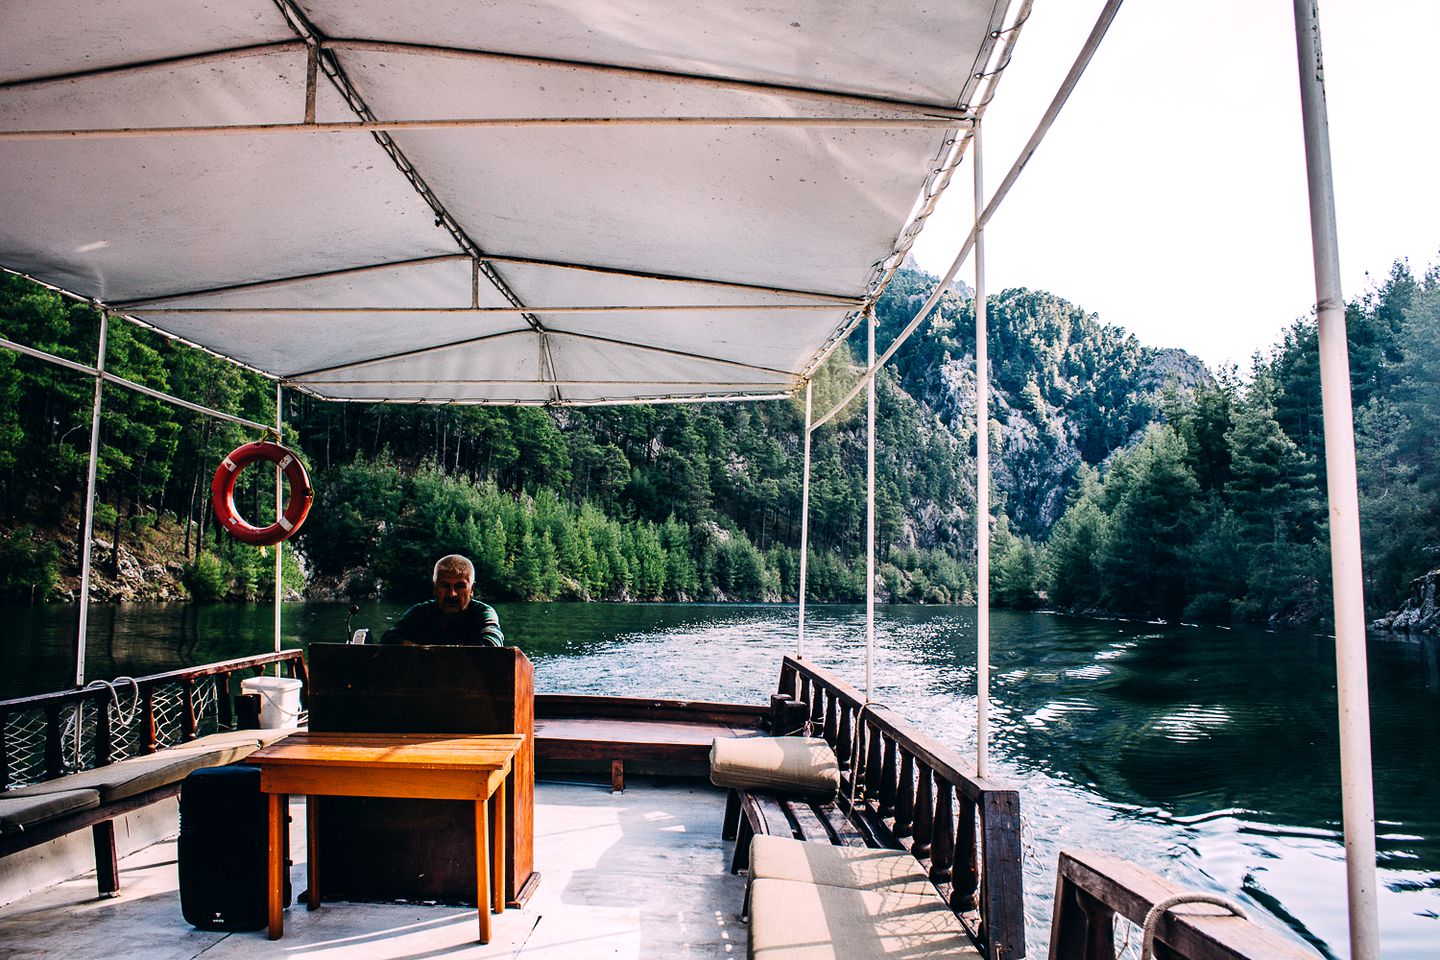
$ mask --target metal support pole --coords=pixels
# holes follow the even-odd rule
[[[988,432],[988,326],[985,275],[984,235],[981,214],[984,209],[981,131],[978,121],[972,133],[971,149],[974,179],[975,235],[974,253],[975,283],[974,305],[976,348],[976,436],[977,491],[976,512],[977,558],[977,668],[976,765],[977,777],[985,778],[988,771],[988,730],[990,654],[989,647],[990,501],[989,492],[990,476]]]
[[[107,349],[108,313],[101,309],[100,313],[94,398],[93,402],[87,482],[87,493],[82,530],[81,591],[78,624],[76,668],[76,687],[83,687],[85,683],[85,668],[92,557],[93,523],[96,492],[105,362]]]
[[[797,659],[803,659],[804,652],[808,546],[808,515],[811,451],[812,382],[807,380],[805,390],[805,415],[803,467],[802,478],[802,510],[800,540],[799,576],[797,596],[798,604]]]
[[[1376,849],[1361,548],[1345,307],[1342,295],[1317,0],[1294,0],[1295,19],[1315,273],[1335,624],[1343,817],[1346,852],[1350,947],[1351,960],[1380,960],[1376,880]]]
[[[865,696],[868,703],[872,696],[875,600],[874,596],[875,556],[875,426],[876,399],[875,394],[875,321],[873,310],[866,313],[867,333],[867,367],[868,373],[867,396],[867,489],[866,528],[866,637],[865,660]]]
[[[275,545],[274,574],[274,650],[278,653],[281,649],[282,605],[283,586],[282,579],[282,558],[284,540]],[[284,516],[284,472],[277,466],[275,473],[275,508],[277,519]],[[275,390],[276,404],[276,416],[275,431],[277,439],[281,437],[283,431],[282,386],[277,382]],[[277,675],[280,667],[277,663]]]

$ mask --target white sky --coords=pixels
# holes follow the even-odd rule
[[[1232,361],[1247,369],[1252,352],[1268,349],[1295,318],[1307,314],[1315,301],[1292,9],[1288,0],[1131,0],[1122,7],[1099,52],[1056,123],[987,230],[987,287],[991,293],[1016,286],[1045,289],[1132,332],[1147,345],[1185,347],[1213,366]],[[1394,260],[1408,257],[1416,275],[1440,258],[1440,0],[1320,0],[1344,296],[1349,301],[1386,276]],[[1102,0],[1039,0],[985,121],[986,196],[1002,179],[1059,85],[1103,6]],[[970,227],[972,183],[967,159],[913,251],[918,264],[932,273],[944,274]],[[973,265],[958,274],[973,284]]]

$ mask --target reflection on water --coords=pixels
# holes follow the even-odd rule
[[[994,773],[1021,788],[1025,827],[1027,913],[1032,955],[1044,956],[1056,855],[1061,848],[1106,850],[1127,857],[1185,884],[1240,898],[1262,922],[1297,931],[1329,956],[1345,955],[1346,929],[1332,640],[1299,633],[1189,628],[999,612],[992,619]],[[540,691],[764,702],[775,680],[780,655],[794,648],[795,610],[760,606],[541,604],[498,606],[507,635],[535,660]],[[1370,670],[1384,954],[1391,958],[1434,957],[1440,940],[1440,755],[1432,744],[1440,723],[1440,641],[1376,636],[1370,643]],[[974,611],[968,608],[900,607],[880,611],[874,699],[896,707],[963,752],[973,753]],[[87,677],[146,673],[269,649],[273,614],[268,607],[146,604],[92,607]],[[8,630],[0,648],[0,698],[65,687],[73,678],[74,609],[6,610]],[[857,684],[863,680],[863,609],[818,606],[807,617],[808,653]],[[346,607],[336,604],[294,604],[285,609],[285,645],[343,639]],[[354,625],[383,630],[404,608],[375,604],[356,616]]]

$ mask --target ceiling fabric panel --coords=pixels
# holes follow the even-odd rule
[[[404,307],[465,307],[473,304],[473,263],[468,257],[454,255],[426,260],[375,265],[314,276],[288,278],[211,291],[201,291],[145,301],[129,311],[152,321],[146,305],[168,309],[195,308],[235,309],[239,308]],[[481,306],[507,306],[506,302],[490,284],[480,286]]]
[[[0,264],[110,307],[316,394],[341,399],[441,402],[589,403],[681,397],[736,398],[791,392],[861,309],[875,266],[890,255],[926,180],[965,123],[948,120],[974,89],[1006,0],[964,0],[942,5],[851,0],[725,5],[686,0],[474,4],[463,0],[244,0],[204,5],[176,0],[0,4],[0,135],[0,212]],[[310,92],[317,124],[442,121],[445,129],[305,130]],[[311,43],[321,66],[309,88]]]
[[[808,304],[827,302],[801,293],[776,292],[772,290],[660,277],[630,276],[584,269],[535,264],[492,261],[512,288],[525,302],[536,305],[577,304],[597,306],[751,305]]]
[[[330,37],[379,37],[400,42],[495,51],[823,89],[954,106],[969,77],[996,4],[992,2],[898,3],[879,0],[813,0],[785,3],[715,3],[710,0],[620,0],[585,4],[556,0],[479,6],[467,0],[396,4],[389,0],[305,0],[300,5],[320,30]]]
[[[0,262],[88,297],[121,301],[397,259],[459,252],[453,238],[434,225],[432,213],[366,133],[322,136],[245,136],[15,142],[0,143],[0,182],[5,183],[0,232]],[[0,130],[286,122],[304,119],[305,52],[297,46],[242,58],[79,79],[0,94]],[[335,114],[348,112],[333,88],[321,86],[322,109]]]
[[[794,288],[844,295],[862,295],[871,265],[887,254],[915,199],[915,168],[923,168],[936,143],[934,131],[869,130],[846,136],[799,130],[667,128],[558,129],[407,133],[396,138],[464,228],[483,248],[546,252],[546,258],[625,269]]]
[[[758,313],[723,311],[608,312],[601,314],[536,314],[549,331],[638,343],[653,347],[791,371],[799,370],[814,352],[815,344],[823,339],[847,316],[844,310],[802,311],[787,310]]]
[[[294,385],[309,388],[322,395],[345,399],[386,398],[414,401],[454,400],[499,402],[509,398],[530,402],[550,400],[552,390],[542,382],[539,337],[529,329],[476,342],[368,363],[358,366],[308,375],[291,381]]]
[[[295,39],[278,7],[270,0],[227,0],[203,4],[188,0],[45,0],[41,2],[7,2],[0,5],[0,83],[65,74]]]

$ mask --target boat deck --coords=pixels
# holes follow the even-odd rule
[[[132,957],[169,960],[276,957],[377,958],[481,957],[580,958],[743,957],[747,950],[747,927],[738,920],[745,879],[728,875],[728,844],[720,839],[725,794],[700,782],[643,780],[612,796],[605,785],[541,780],[536,785],[535,864],[543,879],[527,906],[494,917],[492,942],[476,945],[474,909],[406,904],[327,904],[313,914],[298,904],[286,910],[284,938],[269,942],[264,931],[230,933],[200,932],[181,917],[175,841],[160,842],[121,860],[122,896],[97,900],[93,872],[0,908],[0,960]],[[305,888],[304,803],[292,801],[292,883],[297,894]]]

